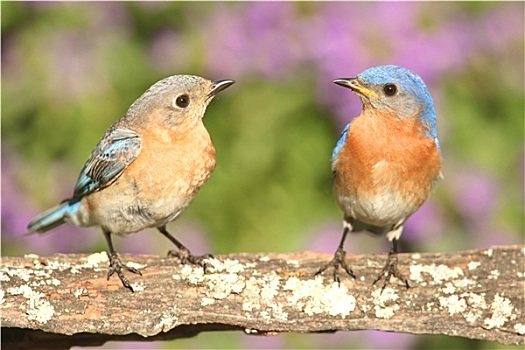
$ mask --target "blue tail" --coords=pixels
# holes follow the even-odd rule
[[[72,204],[68,201],[51,208],[45,211],[37,216],[29,223],[28,228],[28,233],[32,233],[37,232],[42,233],[50,230],[64,223],[66,218],[71,212],[77,210],[79,202]]]

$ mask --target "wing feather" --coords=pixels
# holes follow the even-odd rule
[[[136,132],[122,127],[114,127],[109,129],[97,145],[82,170],[75,186],[73,198],[79,199],[96,191],[100,190],[114,182],[122,173],[137,157],[141,150],[141,138]]]

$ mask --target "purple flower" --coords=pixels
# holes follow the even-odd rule
[[[185,41],[177,32],[171,29],[163,29],[154,36],[150,45],[149,58],[151,65],[164,74],[171,75],[175,74],[187,66],[187,62],[184,61],[189,55],[188,49],[189,43]]]
[[[432,199],[429,199],[405,222],[402,238],[409,240],[423,247],[427,246],[431,246],[433,242],[439,241],[446,232],[445,223],[445,218],[443,214],[442,209],[438,202]]]
[[[472,170],[464,170],[456,169],[456,172],[452,174],[448,179],[448,183],[452,186],[457,204],[457,208],[465,219],[471,221],[478,222],[480,227],[482,226],[492,218],[499,199],[498,195],[500,191],[499,186],[496,181],[480,171]]]
[[[218,6],[211,19],[207,20],[204,37],[206,38],[206,61],[211,74],[217,76],[233,76],[260,74],[271,79],[282,77],[292,70],[296,62],[301,59],[300,53],[291,33],[298,33],[295,27],[294,4],[285,2],[270,3],[262,2],[255,2],[239,5],[234,13],[229,5]]]
[[[363,338],[363,342],[366,348],[379,349],[410,349],[414,345],[416,341],[420,337],[410,334],[396,333],[392,332],[378,331],[369,330],[365,331],[358,332]]]
[[[89,252],[94,244],[101,236],[93,234],[93,229],[82,229],[67,223],[45,234],[24,235],[32,218],[47,208],[37,208],[26,193],[22,191],[18,180],[19,160],[12,154],[3,149],[2,154],[2,234],[2,251],[8,254],[12,248],[20,246],[25,253],[33,253],[41,255],[48,255],[60,253]],[[65,197],[56,197],[56,204]],[[56,183],[64,183],[60,179],[56,179]]]

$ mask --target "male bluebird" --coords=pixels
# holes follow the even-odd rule
[[[348,232],[365,230],[378,234],[386,233],[387,238],[394,243],[386,264],[374,283],[385,277],[384,288],[392,276],[399,278],[409,287],[407,279],[398,271],[397,263],[398,242],[405,222],[426,200],[435,184],[441,177],[441,154],[437,136],[436,117],[432,98],[424,82],[419,76],[407,69],[390,65],[369,68],[354,78],[335,79],[334,83],[351,89],[361,98],[363,109],[360,115],[346,126],[332,154],[332,171],[334,175],[334,193],[338,204],[344,213],[344,228],[342,238],[332,260],[327,264],[320,268],[317,274],[321,273],[330,266],[334,266],[334,279],[338,281],[338,270],[341,265],[348,274],[355,278],[354,273],[345,261],[344,242]]]
[[[111,234],[124,234],[138,231],[154,226],[178,247],[178,252],[170,254],[180,257],[182,262],[201,263],[201,259],[195,256],[166,230],[166,224],[176,219],[189,205],[202,185],[206,182],[215,167],[215,149],[202,120],[207,106],[216,94],[233,84],[233,80],[210,81],[197,76],[175,75],[157,82],[132,104],[126,114],[109,128],[90,155],[79,176],[71,198],[37,216],[28,224],[28,233],[38,232],[43,233],[68,221],[78,226],[101,226],[109,247],[110,268],[108,278],[116,272],[124,286],[134,291],[129,282],[122,272],[122,268],[140,275],[140,271],[122,264],[113,247]]]

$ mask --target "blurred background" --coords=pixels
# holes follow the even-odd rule
[[[331,153],[345,124],[361,111],[361,102],[351,92],[332,83],[335,78],[354,76],[370,66],[385,64],[403,65],[419,74],[427,84],[435,100],[444,165],[444,180],[423,207],[407,221],[401,251],[426,252],[463,250],[524,242],[524,2],[428,3],[255,2],[233,3],[110,3],[2,2],[2,172],[1,255],[91,253],[108,249],[99,228],[77,228],[68,223],[42,236],[23,236],[26,226],[33,216],[70,196],[82,166],[106,129],[126,112],[131,103],[156,81],[173,74],[196,74],[212,80],[233,79],[238,82],[211,103],[204,120],[217,149],[217,168],[186,213],[167,228],[196,254],[204,253],[318,251],[333,253],[340,239],[342,214],[332,196]],[[320,335],[293,334],[259,338],[232,332],[204,333],[192,339],[169,342],[106,344],[105,348],[395,348],[402,349],[437,348],[503,349],[495,343],[439,336],[424,336],[362,331]],[[166,255],[168,241],[154,229],[114,239],[117,252]],[[357,233],[347,238],[346,249],[351,253],[385,253],[390,248],[386,238]]]

